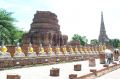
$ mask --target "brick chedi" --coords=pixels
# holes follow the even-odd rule
[[[62,35],[60,29],[60,25],[58,23],[57,15],[51,12],[47,11],[37,11],[35,15],[34,16],[33,21],[31,25],[31,27],[29,31],[29,32],[24,35],[23,44],[29,44],[31,42],[33,44],[39,45],[41,42],[43,46],[46,46],[50,44],[53,46],[60,45],[60,46],[65,45],[67,44],[68,36],[66,35]]]

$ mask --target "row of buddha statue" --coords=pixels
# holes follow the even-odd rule
[[[62,51],[61,48],[58,46],[55,47],[55,51],[53,51],[53,47],[52,49],[51,45],[49,45],[48,50],[48,52],[46,53],[43,46],[42,45],[41,43],[40,45],[39,52],[37,55],[36,52],[34,50],[34,48],[33,48],[31,43],[29,44],[27,56],[23,53],[21,48],[19,44],[19,42],[15,48],[15,52],[13,58],[29,57],[37,57],[42,56],[46,56],[50,55],[48,56],[61,55],[73,55],[78,54],[76,55],[83,54],[97,54],[105,50],[106,48],[106,46],[104,45],[100,45],[100,46],[95,48],[93,47],[87,46],[77,48],[79,47],[76,47],[78,46],[74,47],[74,51],[72,46],[69,46],[69,50],[65,45],[62,47]],[[7,51],[7,47],[4,45],[3,44],[0,48],[1,49],[0,52],[0,58],[11,58],[11,54],[8,52]]]

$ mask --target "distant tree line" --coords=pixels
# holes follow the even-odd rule
[[[82,36],[78,34],[74,34],[72,38],[72,40],[76,40],[80,42],[80,44],[84,46],[86,44],[88,44],[88,40],[86,36]],[[110,40],[106,43],[109,45],[115,48],[120,48],[120,39],[108,39]],[[91,41],[90,39],[90,44],[94,45],[98,45],[99,43],[98,39],[92,39]]]
[[[81,36],[78,34],[74,34],[72,38],[72,40],[76,40],[80,42],[80,44],[84,46],[84,45],[88,44],[88,38],[87,40],[86,36]]]

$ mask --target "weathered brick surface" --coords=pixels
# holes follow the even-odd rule
[[[69,77],[69,79],[76,79],[77,78],[77,74],[70,74]]]
[[[74,70],[77,71],[81,71],[81,64],[78,64],[74,65]]]
[[[95,73],[89,73],[80,77],[75,78],[77,79],[95,79],[97,77],[93,74]]]
[[[7,79],[21,79],[19,75],[7,75]]]
[[[95,67],[96,65],[95,58],[91,57],[90,59],[89,57],[89,67]]]
[[[105,64],[105,54],[99,54],[100,62],[100,64]]]
[[[50,76],[59,76],[59,68],[53,68],[51,69],[50,70]]]

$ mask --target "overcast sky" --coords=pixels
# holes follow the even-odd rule
[[[120,1],[118,0],[0,0],[0,8],[3,8],[10,12],[14,12],[13,17],[17,19],[18,22],[15,23],[16,26],[26,31],[29,31],[30,27],[30,25],[32,22],[33,17],[36,12],[36,10],[43,11],[50,11],[54,13],[58,16],[59,24],[61,26],[60,31],[61,29],[62,34],[65,34],[69,36],[69,41],[73,35],[74,34],[78,34],[82,36],[86,36],[89,40],[92,39],[98,39],[100,28],[101,15],[101,11],[103,11],[104,22],[105,24],[106,32],[109,38],[113,39],[114,38],[119,38],[120,40],[120,31],[119,33],[120,27]]]

